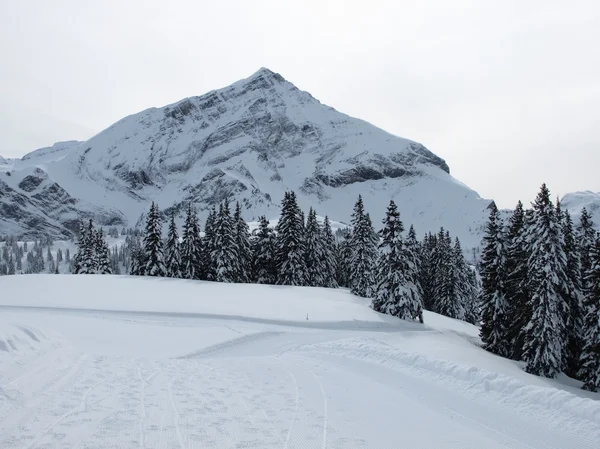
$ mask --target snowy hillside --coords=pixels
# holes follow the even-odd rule
[[[79,447],[368,448],[424,447],[429,448],[560,448],[595,449],[600,435],[600,405],[597,394],[581,392],[573,380],[554,381],[525,374],[518,365],[479,349],[476,327],[430,313],[425,315],[426,327],[374,313],[363,300],[343,291],[309,288],[219,284],[180,280],[123,277],[31,275],[0,278],[0,448]]]
[[[363,195],[367,209],[378,225],[391,198],[398,203],[405,223],[414,225],[420,233],[438,230],[442,225],[461,238],[466,249],[477,245],[490,201],[481,199],[476,193],[450,176],[447,163],[418,143],[392,135],[364,121],[350,117],[324,105],[277,74],[263,68],[250,77],[225,88],[160,108],[154,108],[126,117],[86,142],[69,142],[30,154],[15,166],[11,176],[0,177],[0,201],[7,212],[0,226],[0,233],[41,231],[65,234],[78,216],[92,216],[103,225],[134,226],[154,199],[166,213],[172,208],[181,213],[184,205],[190,201],[196,204],[203,220],[208,208],[225,198],[242,201],[245,219],[252,221],[262,214],[276,219],[284,192],[289,189],[297,191],[301,208],[314,207],[320,215],[328,214],[333,220],[347,222],[358,193]],[[39,210],[45,221],[35,215]]]
[[[561,205],[570,211],[577,221],[583,208],[585,208],[591,216],[594,223],[598,226],[600,225],[600,193],[597,193],[589,191],[585,191],[581,192],[575,192],[566,194],[561,200]]]

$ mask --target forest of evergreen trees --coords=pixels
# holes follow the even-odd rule
[[[423,321],[423,309],[481,326],[480,335],[485,349],[500,356],[523,362],[527,372],[551,378],[562,372],[583,382],[583,388],[593,391],[600,389],[600,234],[595,230],[590,216],[584,208],[578,224],[574,224],[568,212],[552,202],[548,188],[543,185],[531,208],[526,210],[520,202],[505,223],[494,203],[490,207],[490,215],[485,230],[481,262],[467,264],[460,242],[442,228],[435,234],[428,233],[420,242],[412,225],[406,233],[396,203],[390,202],[380,229],[376,230],[360,196],[355,204],[350,225],[333,232],[327,216],[321,223],[312,207],[306,216],[298,206],[295,192],[287,192],[282,201],[280,217],[274,229],[265,216],[260,217],[258,227],[251,233],[238,204],[231,210],[228,201],[211,210],[202,230],[193,205],[188,206],[180,237],[174,215],[169,216],[165,240],[159,208],[153,203],[148,213],[144,231],[122,229],[125,242],[109,251],[103,231],[95,228],[91,220],[80,228],[77,253],[71,258],[68,250],[51,253],[52,240],[46,239],[20,245],[12,237],[6,239],[0,259],[0,274],[33,273],[121,274],[122,268],[129,274],[228,282],[324,287],[328,288],[347,287],[353,294],[369,299],[374,310],[404,319]],[[118,237],[118,230],[111,228],[108,235]],[[23,271],[24,257],[28,263]]]
[[[147,216],[145,232],[140,236],[130,234],[116,256],[116,260],[127,263],[131,275],[161,276],[222,282],[250,283],[324,287],[328,288],[347,287],[355,294],[370,299],[374,310],[401,318],[423,320],[423,308],[476,324],[478,320],[477,298],[479,286],[475,269],[466,262],[458,239],[452,240],[449,233],[443,229],[436,235],[427,235],[422,243],[418,241],[413,227],[406,233],[396,205],[391,200],[380,232],[376,231],[360,196],[355,204],[350,227],[333,232],[328,217],[320,223],[312,207],[306,216],[299,207],[294,192],[287,192],[282,201],[280,219],[273,230],[265,216],[259,217],[259,226],[251,233],[237,203],[232,213],[228,201],[210,210],[203,231],[192,205],[188,207],[180,238],[174,215],[169,218],[166,239],[162,238],[162,224],[158,207],[153,203]]]
[[[569,213],[562,210],[559,201],[554,206],[547,186],[543,185],[530,210],[525,210],[520,201],[505,225],[496,206],[492,207],[486,228],[481,266],[482,289],[480,294],[481,314],[481,336],[485,349],[501,356],[523,361],[528,372],[545,377],[554,377],[561,372],[583,381],[583,388],[593,391],[600,389],[600,234],[595,231],[589,214],[583,209],[578,225],[574,226]]]

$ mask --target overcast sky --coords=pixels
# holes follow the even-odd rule
[[[485,197],[495,199],[501,207],[512,207],[517,200],[531,201],[544,180],[555,196],[577,190],[600,190],[600,1],[476,0],[403,1],[399,0],[316,0],[164,1],[0,0],[0,155],[13,158],[56,141],[88,138],[126,115],[222,87],[252,74],[262,66],[268,67],[324,103],[350,115],[362,118],[392,133],[421,142],[448,162],[453,175]]]

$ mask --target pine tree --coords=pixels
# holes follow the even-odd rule
[[[509,357],[521,361],[525,339],[524,330],[532,315],[528,283],[528,270],[529,248],[527,237],[527,225],[528,220],[520,200],[509,219],[506,237],[505,286],[506,297],[508,305],[507,322],[507,332],[510,349]]]
[[[243,218],[241,214],[241,207],[239,202],[237,202],[233,218],[233,223],[235,230],[235,238],[237,249],[237,265],[238,269],[235,276],[236,280],[234,281],[241,283],[246,283],[250,282],[252,266],[252,249],[250,243],[250,238],[249,227],[247,223]]]
[[[437,236],[430,233],[425,236],[422,244],[420,248],[419,259],[419,277],[422,294],[422,300],[425,309],[435,311],[435,288],[437,276],[437,262],[436,258],[437,242]]]
[[[95,271],[95,266],[94,237],[95,231],[92,219],[90,219],[87,228],[80,228],[80,234],[78,246],[80,247],[76,257],[75,274],[93,274]],[[39,256],[41,256],[40,252]]]
[[[16,271],[20,273],[21,273],[23,268],[22,265],[22,258],[19,256],[17,256],[16,261]]]
[[[229,207],[229,203],[225,201],[220,205],[219,210],[215,224],[215,243],[212,258],[215,262],[216,278],[217,282],[233,283],[239,280],[238,276],[240,272],[239,250],[236,239],[235,224],[231,215]]]
[[[355,205],[351,223],[352,225],[352,235],[350,243],[351,248],[350,271],[349,275],[351,292],[357,296],[368,297],[372,296],[371,291],[374,281],[374,271],[377,258],[377,250],[378,238],[373,228],[369,215],[365,213],[362,197],[359,195],[358,199]]]
[[[388,207],[384,221],[384,227],[381,233],[382,240],[379,246],[379,259],[377,264],[376,285],[372,306],[374,310],[404,319],[410,320],[419,315],[421,307],[420,295],[415,284],[408,279],[406,275],[409,270],[409,262],[404,251],[402,236],[404,230],[397,207],[392,199]]]
[[[165,246],[165,261],[166,273],[168,277],[178,278],[182,278],[181,267],[180,246],[176,223],[175,222],[175,212],[172,212],[168,231],[167,240]]]
[[[214,232],[217,213],[216,208],[213,206],[207,217],[205,225],[204,236],[202,239],[201,263],[204,279],[211,281],[216,281],[215,261],[211,258],[214,252],[215,246],[215,232]]]
[[[479,293],[476,282],[474,282],[472,271],[465,258],[460,241],[456,236],[454,246],[452,250],[453,258],[453,263],[455,272],[456,292],[456,300],[463,311],[460,319],[471,323],[476,324],[478,320],[478,301]]]
[[[567,282],[566,267],[566,259],[562,246],[561,228],[556,216],[556,212],[551,200],[548,188],[543,184],[534,204],[534,219],[529,230],[530,254],[528,265],[530,283],[529,288],[531,294],[532,316],[524,330],[525,340],[523,359],[526,363],[526,372],[547,377],[554,377],[562,370],[566,339],[565,318],[569,312],[568,304],[564,300],[563,293]]]
[[[143,245],[144,249],[145,263],[144,274],[147,276],[166,276],[166,269],[164,263],[163,246],[160,217],[158,207],[153,201],[147,219]]]
[[[57,265],[61,263],[63,260],[63,254],[61,249],[60,248],[57,250],[57,254],[56,259]]]
[[[586,208],[583,208],[581,213],[579,222],[576,233],[580,257],[580,266],[581,272],[580,279],[582,279],[582,289],[584,292],[588,289],[587,278],[591,265],[590,252],[595,242],[596,232],[594,229],[594,224]]]
[[[457,293],[458,275],[457,267],[453,259],[454,254],[452,246],[452,241],[449,232],[441,229],[436,240],[437,244],[434,255],[434,259],[436,263],[435,271],[436,275],[434,282],[434,311],[440,314],[457,319],[464,319],[465,315],[464,306],[459,300]]]
[[[579,252],[575,238],[572,220],[568,211],[561,212],[562,220],[563,250],[566,257],[566,278],[568,282],[563,293],[565,301],[568,305],[569,309],[569,313],[566,318],[567,344],[564,362],[565,364],[564,370],[566,374],[572,377],[576,377],[579,370],[579,363],[583,342],[583,299],[581,281],[581,270],[580,265]]]
[[[146,264],[144,251],[138,237],[132,237],[130,244],[130,274],[132,275],[143,276],[145,273],[145,268]]]
[[[99,229],[97,233],[96,248],[97,256],[96,258],[97,262],[96,273],[101,274],[112,274],[110,263],[109,251],[108,246],[103,234],[103,230]]]
[[[485,349],[506,358],[510,353],[510,343],[508,339],[508,324],[507,320],[508,306],[505,288],[505,269],[506,263],[505,236],[503,230],[503,225],[497,207],[492,203],[488,222],[485,229],[484,244],[481,265],[482,287],[480,295],[480,300],[482,315],[482,325],[480,331],[480,335]]]
[[[586,314],[584,319],[583,346],[580,359],[581,365],[579,376],[584,383],[582,388],[594,392],[600,390],[600,232],[596,237],[588,255],[590,264],[588,271],[585,277],[586,283],[588,287],[585,292],[585,309]]]
[[[13,258],[13,254],[11,253],[9,257],[8,265],[7,270],[8,268],[8,275],[14,275],[15,273],[15,266]]]
[[[254,248],[253,252],[254,256],[254,277],[257,284],[275,284],[277,281],[277,268],[275,258],[275,236],[273,231],[269,226],[269,222],[264,215],[259,218],[259,226],[253,244]]]
[[[280,218],[276,228],[276,246],[278,279],[277,283],[280,285],[295,285],[297,286],[306,285],[306,268],[304,256],[304,227],[302,214],[297,204],[295,192],[286,192],[284,196]]]
[[[201,279],[202,275],[202,262],[200,258],[202,254],[202,243],[198,221],[195,211],[190,203],[188,207],[186,218],[183,228],[183,239],[180,250],[181,264],[181,269],[182,277],[188,279]]]
[[[350,262],[352,253],[351,246],[351,240],[352,234],[349,228],[341,228],[336,231],[335,236],[336,241],[335,250],[336,268],[335,279],[338,285],[342,287],[350,287]]]
[[[325,216],[322,232],[323,248],[323,286],[330,288],[337,288],[338,286],[336,279],[336,272],[338,263],[336,259],[336,244],[334,235],[333,235],[329,219]]]
[[[320,226],[317,220],[316,212],[310,207],[304,235],[305,237],[305,246],[304,244],[306,271],[306,285],[310,286],[321,287],[325,285],[325,249]]]

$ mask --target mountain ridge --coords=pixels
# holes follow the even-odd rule
[[[356,196],[361,193],[377,227],[390,199],[396,199],[406,225],[414,224],[420,234],[445,226],[469,248],[477,246],[490,202],[451,176],[447,163],[418,142],[391,134],[365,121],[351,117],[325,105],[266,67],[228,86],[157,108],[150,108],[123,118],[84,142],[69,142],[54,161],[50,149],[42,153],[46,158],[36,163],[32,153],[8,175],[0,179],[12,192],[9,199],[0,193],[0,209],[6,214],[0,222],[0,233],[24,234],[42,232],[69,234],[79,219],[93,217],[102,225],[133,226],[139,223],[150,201],[156,201],[165,213],[175,212],[179,217],[188,203],[195,203],[202,219],[213,205],[225,199],[241,201],[245,218],[250,221],[263,214],[273,219],[279,212],[279,204],[285,190],[296,190],[301,208],[314,207],[318,213],[342,222],[348,222]]]

